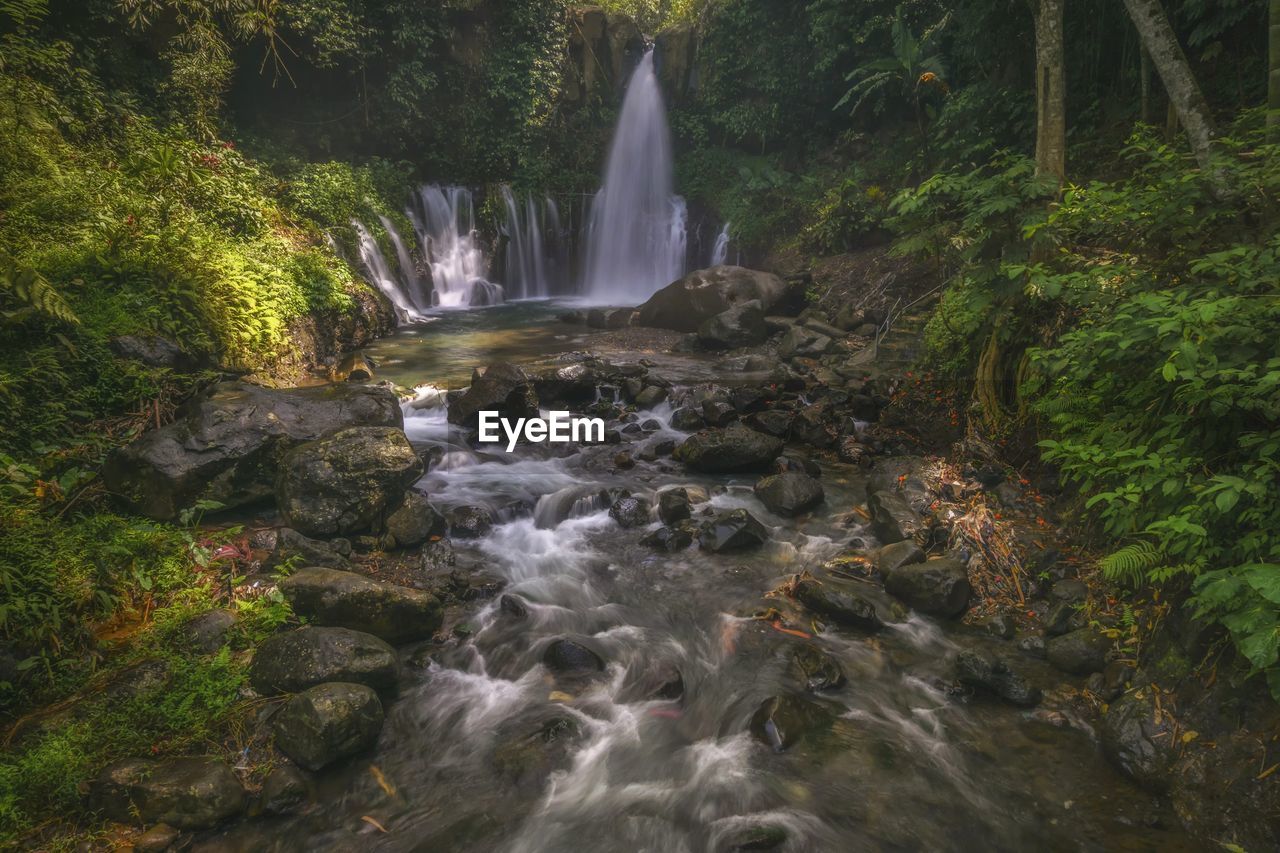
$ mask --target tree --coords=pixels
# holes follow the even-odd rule
[[[1053,176],[1061,183],[1065,178],[1065,138],[1066,134],[1064,48],[1063,28],[1065,0],[1037,0],[1035,11],[1037,126],[1035,159],[1037,177]]]
[[[1226,195],[1230,193],[1220,172],[1212,166],[1214,127],[1207,102],[1195,78],[1177,37],[1159,0],[1124,0],[1126,9],[1139,34],[1142,44],[1160,76],[1178,118],[1185,131],[1193,153],[1202,171],[1207,175],[1219,194]]]

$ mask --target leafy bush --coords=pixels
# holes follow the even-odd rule
[[[802,234],[803,245],[808,251],[830,254],[848,251],[878,239],[884,232],[884,220],[887,216],[889,196],[881,186],[874,184],[867,185],[855,177],[846,177],[843,181],[827,190],[816,208],[813,221],[808,224]]]

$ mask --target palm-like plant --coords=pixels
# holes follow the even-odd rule
[[[845,79],[853,84],[832,109],[839,110],[852,101],[851,115],[855,114],[870,96],[888,87],[898,86],[903,97],[912,100],[918,127],[924,136],[924,119],[921,102],[922,87],[933,86],[946,91],[945,72],[942,56],[934,50],[938,36],[949,20],[949,13],[917,38],[908,25],[902,6],[897,6],[891,31],[893,55],[870,61],[849,73]]]

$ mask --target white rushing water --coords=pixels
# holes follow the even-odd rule
[[[509,298],[536,298],[550,296],[551,288],[547,267],[547,249],[541,220],[547,206],[538,204],[532,196],[528,196],[522,206],[510,187],[503,185],[501,192],[506,213],[505,229],[507,238],[506,267],[507,294]]]
[[[709,266],[717,266],[725,264],[727,261],[730,236],[729,235],[730,223],[726,222],[717,236],[711,254]]]
[[[503,288],[486,278],[487,265],[474,228],[474,206],[471,191],[463,187],[428,185],[421,188],[417,197],[416,210],[411,207],[407,212],[414,223],[432,274],[434,306],[440,308],[461,308],[499,304],[503,299]]]
[[[420,307],[414,304],[404,283],[390,271],[390,267],[377,241],[366,227],[358,221],[352,220],[352,226],[357,235],[359,256],[369,279],[393,304],[399,322],[422,321],[425,317]]]
[[[618,304],[637,304],[685,273],[687,211],[684,200],[674,194],[672,144],[651,50],[640,62],[630,80],[607,161],[603,184],[593,200],[585,242],[584,292],[591,301]]]

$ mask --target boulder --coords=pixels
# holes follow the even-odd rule
[[[675,410],[670,417],[670,425],[672,429],[687,432],[691,432],[700,429],[705,425],[701,414],[694,407],[684,406]]]
[[[783,473],[767,476],[758,481],[754,488],[755,495],[772,513],[787,517],[793,517],[809,511],[824,501],[824,491],[820,482],[807,474],[793,471]]]
[[[309,626],[271,636],[256,650],[249,672],[250,685],[261,695],[268,696],[284,693],[295,693],[324,682],[345,682],[363,684],[378,690],[394,690],[398,680],[397,661],[394,649],[384,641],[373,635],[344,628]]]
[[[846,680],[842,667],[831,655],[812,643],[802,643],[794,651],[789,661],[788,672],[803,688],[812,691],[834,690],[844,685]]]
[[[210,394],[187,404],[173,423],[146,433],[133,442],[110,452],[101,473],[106,487],[138,513],[158,520],[174,520],[182,510],[208,500],[230,509],[264,500],[273,496],[278,465],[289,449],[338,429],[355,426],[402,427],[403,419],[397,398],[390,389],[348,384],[319,386],[276,391],[243,382],[220,383]]]
[[[841,624],[869,631],[878,631],[886,624],[881,617],[877,603],[867,590],[852,582],[837,581],[833,579],[820,580],[812,577],[803,577],[793,585],[793,596],[804,606]]]
[[[446,514],[450,535],[458,539],[474,539],[481,538],[489,533],[494,523],[493,515],[487,508],[480,506],[467,505],[451,508]]]
[[[586,323],[590,328],[608,330],[616,330],[625,328],[631,324],[635,309],[627,308],[599,309],[589,309],[586,315]]]
[[[883,546],[876,554],[874,558],[874,563],[878,571],[886,575],[902,566],[924,562],[925,554],[915,542],[908,540],[898,542]]]
[[[639,542],[643,545],[672,553],[684,550],[693,543],[693,534],[683,526],[670,527],[662,526],[644,535]]]
[[[872,520],[872,531],[881,542],[889,544],[912,539],[923,526],[921,516],[913,509],[906,496],[898,492],[880,491],[872,494],[868,499],[867,506]]]
[[[782,752],[795,746],[803,740],[820,734],[831,727],[836,715],[824,705],[803,696],[788,695],[770,697],[762,702],[751,718],[749,728],[753,736],[772,748],[776,752]]]
[[[177,757],[161,759],[136,758],[119,761],[107,766],[90,785],[90,803],[92,808],[121,823],[164,823],[183,830],[206,829],[241,813],[246,805],[246,794],[234,772],[223,762],[211,757]]]
[[[170,369],[176,372],[189,372],[199,370],[202,366],[202,360],[184,351],[176,342],[160,336],[126,335],[113,338],[108,343],[109,348],[117,355],[123,358],[140,362],[149,367]]]
[[[306,802],[309,797],[309,785],[306,775],[293,765],[281,763],[275,766],[269,773],[263,783],[259,798],[260,807],[269,814],[283,814],[293,811]]]
[[[1159,792],[1167,791],[1171,782],[1170,775],[1179,756],[1176,720],[1168,710],[1157,707],[1155,694],[1152,688],[1144,688],[1127,693],[1109,706],[1102,719],[1101,734],[1103,752],[1109,761],[1124,774],[1145,788]]]
[[[1021,707],[1031,707],[1039,703],[1042,691],[1028,683],[1024,676],[1017,672],[1013,663],[1007,658],[1001,655],[969,649],[959,653],[955,665],[957,679],[964,685],[986,691],[1011,704]]]
[[[794,415],[790,412],[783,410],[770,410],[751,414],[745,421],[749,427],[765,434],[780,438],[784,438],[789,434]]]
[[[705,473],[729,473],[767,470],[768,466],[782,451],[783,443],[781,439],[751,429],[739,423],[734,423],[727,427],[703,430],[691,436],[675,450],[674,458],[693,469]]]
[[[352,568],[352,564],[349,558],[351,551],[350,543],[346,539],[319,540],[308,537],[291,528],[280,528],[275,533],[275,544],[271,553],[264,562],[264,567],[270,569],[289,563],[295,565],[319,566],[345,570]]]
[[[709,399],[702,402],[702,415],[707,424],[713,427],[723,427],[738,419],[738,413],[729,401],[721,399]]]
[[[180,830],[165,823],[157,823],[134,839],[132,847],[133,853],[164,853],[164,851],[170,850],[181,836]]]
[[[649,523],[649,503],[643,499],[632,496],[624,496],[614,501],[609,509],[609,514],[621,527],[628,528],[643,526]]]
[[[786,330],[778,344],[778,357],[789,360],[793,358],[815,358],[826,354],[834,344],[832,339],[818,332],[799,326],[793,325]]]
[[[693,272],[661,289],[641,305],[635,321],[637,325],[665,328],[688,333],[697,332],[703,323],[737,305],[756,300],[764,313],[784,294],[785,284],[775,275],[734,266],[719,266]]]
[[[889,573],[885,581],[885,590],[918,611],[931,615],[945,617],[959,616],[967,609],[971,593],[966,567],[963,561],[948,557],[943,557],[922,562],[900,566]]]
[[[634,402],[638,408],[644,410],[651,409],[664,401],[668,395],[667,389],[656,385],[650,385],[643,388],[640,393],[635,396]]]
[[[473,428],[477,427],[479,411],[497,411],[499,416],[513,420],[538,416],[538,397],[530,377],[519,367],[506,363],[498,363],[488,366],[465,392],[449,399],[447,416],[449,423]]]
[[[735,509],[720,515],[702,526],[698,534],[699,546],[704,550],[719,553],[741,550],[759,546],[768,540],[768,530],[745,509]]]
[[[1107,662],[1107,655],[1113,645],[1113,640],[1096,627],[1086,627],[1046,640],[1046,655],[1050,663],[1062,671],[1077,675],[1087,675],[1104,670]]]
[[[338,536],[370,530],[380,525],[390,509],[399,503],[407,488],[422,475],[423,465],[401,429],[386,427],[351,427],[297,446],[283,458],[277,478],[276,493],[279,510],[289,526],[308,536]]]
[[[545,666],[554,672],[565,673],[579,673],[604,671],[604,662],[595,652],[583,645],[574,641],[561,638],[550,643],[545,650],[542,659]]]
[[[214,609],[193,618],[183,626],[183,633],[195,648],[206,654],[211,654],[220,650],[228,642],[228,634],[238,621],[237,613],[224,609]]]
[[[347,628],[368,633],[392,643],[429,638],[442,623],[441,605],[435,597],[427,593],[374,580],[355,573],[310,566],[296,572],[281,582],[281,588],[296,613],[317,625]]]
[[[764,313],[758,300],[751,300],[732,307],[703,322],[697,329],[697,340],[702,347],[713,350],[733,349],[757,345],[768,339],[770,333],[764,322]]]
[[[405,495],[399,506],[386,517],[383,530],[389,540],[388,547],[401,548],[411,548],[423,544],[433,537],[443,537],[447,531],[447,522],[430,504],[426,496],[410,490]]]
[[[380,700],[373,689],[361,684],[333,682],[315,686],[293,696],[276,715],[272,722],[276,745],[285,755],[304,768],[314,771],[371,747],[376,741],[382,727],[384,714]]]
[[[663,491],[658,494],[658,515],[661,521],[666,524],[672,524],[691,517],[691,503],[688,490],[682,487],[674,487]]]

